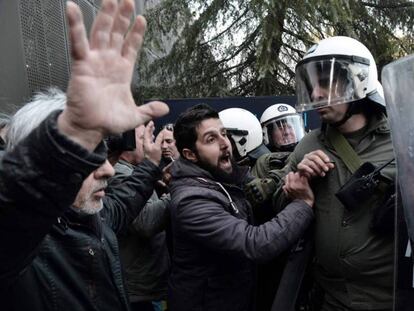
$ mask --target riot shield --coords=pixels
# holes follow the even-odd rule
[[[396,235],[395,233],[396,246],[395,293],[395,300],[394,311],[412,310],[414,303],[413,265],[411,247],[414,240],[414,54],[396,61],[384,67],[382,74],[382,81],[387,108],[388,117],[391,128],[391,133],[397,164],[397,173],[399,189],[396,212]]]

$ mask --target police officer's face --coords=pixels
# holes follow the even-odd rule
[[[275,146],[284,146],[286,145],[295,143],[297,141],[294,129],[291,124],[290,124],[286,122],[275,122],[273,131],[272,132],[272,139]]]
[[[75,201],[72,205],[72,208],[83,214],[95,214],[99,212],[103,207],[102,203],[102,199],[105,194],[104,188],[105,189],[107,185],[107,180],[114,175],[114,170],[111,164],[107,160],[104,164],[90,174],[84,181],[81,188],[76,196]]]
[[[339,80],[341,79],[333,80],[329,88],[329,84],[326,80],[328,79],[322,77],[319,81],[320,83],[316,84],[313,89],[311,96],[312,101],[325,101],[329,99],[329,96],[332,96],[336,98],[342,96],[345,88],[345,83]],[[319,114],[322,121],[326,123],[331,124],[342,120],[346,113],[349,104],[344,102],[345,103],[337,103],[334,105],[330,105],[324,106],[316,110]]]
[[[207,119],[201,122],[197,128],[197,138],[196,145],[197,161],[206,166],[214,170],[220,170],[229,174],[232,172],[232,151],[231,144],[227,136],[226,131],[220,119],[210,118],[212,119]]]
[[[344,117],[347,111],[348,107],[349,104],[337,104],[337,105],[322,107],[324,108],[316,109],[319,114],[322,121],[328,124],[332,124],[341,121]]]

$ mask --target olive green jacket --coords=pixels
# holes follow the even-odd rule
[[[273,152],[265,154],[258,158],[251,170],[252,175],[258,178],[267,178],[269,177],[268,173],[272,170],[280,169],[284,167],[287,159],[291,152]]]
[[[383,199],[383,195],[379,191],[366,202],[350,211],[341,204],[335,194],[339,189],[352,175],[325,136],[330,127],[328,125],[324,131],[318,129],[306,135],[297,146],[289,158],[286,166],[282,170],[270,172],[274,179],[278,180],[288,172],[296,170],[296,166],[303,158],[305,154],[318,149],[324,151],[335,164],[335,168],[328,173],[324,178],[316,178],[312,180],[311,185],[315,195],[315,278],[326,292],[347,307],[356,310],[386,309],[392,307],[393,277],[393,254],[394,240],[392,236],[379,235],[373,232],[370,227],[374,208],[378,206]],[[389,128],[385,116],[379,118],[373,117],[367,127],[366,133],[355,149],[362,162],[370,162],[378,166],[385,163],[394,157]],[[395,164],[393,163],[382,170],[382,174],[393,181],[395,177]]]

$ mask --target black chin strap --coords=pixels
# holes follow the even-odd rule
[[[347,110],[344,116],[340,121],[330,124],[332,126],[337,128],[338,127],[342,125],[346,122],[355,114],[359,113],[358,109],[356,109],[357,104],[354,102],[351,103],[350,102]]]

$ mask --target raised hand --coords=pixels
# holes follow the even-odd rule
[[[130,23],[130,17],[134,10],[134,0],[122,0],[120,4],[115,0],[103,0],[101,9],[94,21],[89,40],[87,38],[81,12],[78,6],[71,1],[67,1],[67,16],[72,49],[71,51],[73,59],[71,76],[67,92],[67,107],[59,117],[58,124],[60,131],[90,150],[93,150],[103,137],[111,133],[120,133],[143,124],[151,119],[165,115],[168,111],[168,107],[164,103],[154,102],[137,107],[132,97],[130,87],[135,61],[141,48],[146,27],[146,21],[142,16],[138,16],[127,34]]]
[[[307,178],[322,177],[326,176],[326,173],[335,167],[333,163],[325,153],[321,150],[317,150],[309,153],[305,155],[303,159],[297,166],[297,170],[302,176],[306,176]]]
[[[154,124],[151,120],[148,125],[146,127],[144,133],[144,142],[143,144],[145,157],[156,165],[158,166],[160,162],[162,153],[161,146],[163,138],[164,137],[163,132],[159,133],[154,141],[153,142]]]

